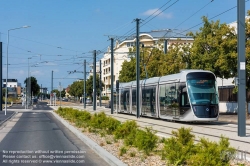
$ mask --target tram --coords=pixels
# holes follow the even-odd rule
[[[139,94],[140,116],[152,117],[174,121],[217,121],[219,116],[219,109],[218,88],[216,82],[216,78],[214,74],[210,71],[200,70],[183,70],[179,73],[160,77],[155,77],[143,80],[140,80],[140,90]],[[137,102],[136,95],[136,81],[125,83],[119,83],[119,91],[117,91],[116,109],[118,113],[137,114],[136,103]]]

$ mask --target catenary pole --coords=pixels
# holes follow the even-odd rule
[[[53,104],[53,98],[52,94],[53,88],[53,71],[52,69],[51,80],[51,90],[50,99],[52,106]]]
[[[93,67],[93,110],[96,110],[96,50],[94,50],[94,54]]]
[[[1,64],[1,68],[0,68],[0,80],[1,80],[1,83],[2,83],[2,73],[3,71],[2,71],[2,42],[0,42],[0,64]],[[0,88],[0,95],[2,99],[2,96],[3,96],[2,88]],[[0,100],[0,104],[2,106],[3,103],[2,100]],[[2,111],[2,107],[1,107],[1,110],[0,111]],[[1,84],[2,85],[2,84]]]
[[[100,63],[99,66],[99,72],[100,70],[99,75],[99,90],[100,92],[99,103],[100,108],[102,105],[101,101],[102,101],[101,97],[102,99],[102,87],[101,74],[102,73],[101,66],[101,60],[98,62]]]
[[[168,42],[165,38],[164,43],[164,54],[167,54],[167,48]]]
[[[53,71],[52,69],[51,80],[51,94],[53,90]]]
[[[140,91],[140,57],[139,42],[140,44],[139,39],[139,25],[140,19],[137,18],[135,21],[136,21],[136,86],[137,84],[136,91],[136,111],[137,109],[136,114],[137,118],[139,118],[140,110],[140,101],[139,97],[140,97],[139,93]]]
[[[237,3],[237,24],[238,44],[237,48],[238,56],[238,84],[239,82],[238,89],[238,136],[246,136],[246,112],[245,114],[246,108],[246,74],[245,67],[246,69],[245,49],[245,39],[246,41],[245,34],[245,1],[243,0],[238,0]]]
[[[86,60],[84,60],[84,108],[86,108]]]
[[[115,39],[111,38],[111,114],[113,114],[114,110],[114,108],[113,103],[114,105],[113,99],[113,95],[114,97],[113,92],[113,87],[114,78],[113,74],[114,76],[113,69],[113,60],[114,54],[113,50],[114,48],[113,44],[114,40]]]

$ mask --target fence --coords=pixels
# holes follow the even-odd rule
[[[219,93],[219,101],[222,102],[237,102],[238,100],[238,95],[237,93],[233,93],[234,87],[235,86],[220,86],[222,87],[218,87]],[[247,102],[248,101],[250,101],[250,91],[248,91],[246,95]]]

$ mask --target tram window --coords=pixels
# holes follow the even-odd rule
[[[190,105],[189,102],[188,97],[186,92],[183,92],[181,96],[181,106],[185,106],[183,107],[188,106]]]
[[[179,95],[180,92],[178,91],[180,84],[178,83],[170,83],[172,84],[168,84],[160,85],[160,89],[159,93],[160,93],[159,95],[160,105],[171,105],[173,103],[178,103],[181,101],[178,99]]]
[[[166,84],[166,96],[165,101],[166,99],[167,104],[177,103],[177,95],[176,84],[174,83],[170,84]]]
[[[160,90],[159,94],[160,104],[161,105],[167,104],[165,99],[166,97],[165,85],[160,85]]]
[[[121,96],[122,105],[122,109],[127,110],[127,106],[129,103],[129,91],[126,90],[121,92],[122,93]]]

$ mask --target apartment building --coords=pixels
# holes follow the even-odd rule
[[[9,79],[8,78],[7,83],[6,82],[6,79],[1,80],[3,81],[3,86],[1,87],[6,88],[6,85],[7,84],[8,92],[8,97],[17,97],[21,95],[21,84],[17,82],[19,81],[16,79]]]
[[[179,33],[170,29],[165,29],[167,30],[159,30],[147,32],[141,32],[139,36],[140,40],[140,44],[143,44],[145,48],[146,47],[155,47],[162,48],[166,50],[167,50],[170,45],[178,41],[178,42],[182,42],[184,44],[188,44],[193,43],[193,38],[189,37],[188,37],[184,34]],[[114,72],[114,86],[119,77],[119,72],[120,72],[122,68],[122,64],[125,60],[129,61],[129,49],[135,46],[136,42],[136,38],[135,36],[136,35],[129,37],[122,41],[115,41],[114,48],[114,62],[113,66]],[[103,80],[105,86],[104,87],[102,93],[102,95],[111,97],[111,51],[109,46],[106,52],[101,60],[102,62],[102,82]],[[160,41],[160,40],[166,40],[165,45],[163,41],[161,45],[159,45]]]

